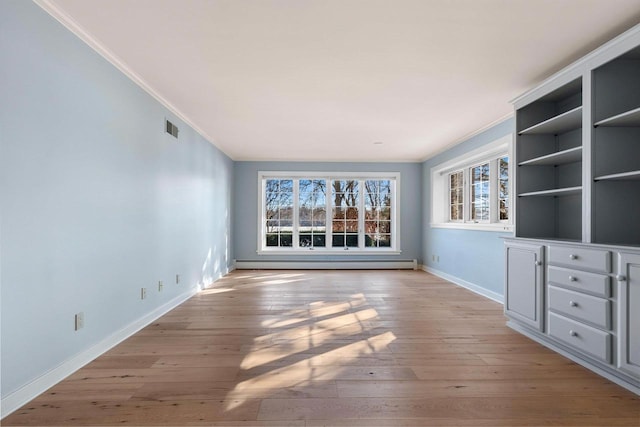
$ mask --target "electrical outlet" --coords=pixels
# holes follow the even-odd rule
[[[436,258],[436,262],[440,263],[439,262],[439,254]]]
[[[146,288],[141,288],[141,299],[145,299],[146,297]]]
[[[180,282],[180,275],[178,274],[176,274],[176,284],[179,284]]]
[[[437,256],[433,255],[432,256],[432,261],[435,262],[435,257]]]
[[[77,331],[83,328],[84,326],[84,313],[82,312],[78,312],[80,313],[75,314],[75,330]]]
[[[162,292],[163,288],[163,283],[164,282],[160,281],[158,283],[158,291],[161,292]]]

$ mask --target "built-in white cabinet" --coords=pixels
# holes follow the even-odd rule
[[[619,337],[618,368],[628,374],[640,379],[640,254],[620,253],[619,258],[619,263],[617,279],[618,285],[618,295],[619,309],[618,313]]]
[[[507,285],[505,295],[505,312],[510,316],[538,330],[543,330],[543,267],[543,246],[538,244],[516,243],[506,243],[505,249],[507,261],[506,266],[506,276]]]
[[[505,312],[511,327],[537,340],[614,381],[640,394],[640,24],[545,81],[514,101],[516,124],[513,153],[515,168],[515,237],[506,239]]]
[[[563,344],[607,364],[613,363],[612,301],[610,289],[611,255],[610,250],[573,245],[551,244],[547,246],[548,255],[546,289],[548,320],[548,335]]]

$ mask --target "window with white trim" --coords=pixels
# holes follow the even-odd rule
[[[436,166],[431,171],[431,194],[432,198],[431,227],[481,229],[501,231],[510,231],[512,227],[512,213],[510,209],[510,183],[509,154],[512,137],[508,135],[481,148],[449,161]]]
[[[385,253],[399,253],[399,232],[397,198],[399,183],[399,173],[370,173],[366,174],[301,172],[259,172],[260,194],[259,237],[258,252],[298,252],[321,251],[343,253],[347,251]]]

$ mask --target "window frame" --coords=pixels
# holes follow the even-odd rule
[[[258,171],[258,178],[257,253],[263,255],[295,254],[300,255],[317,255],[321,254],[342,255],[370,255],[377,254],[381,255],[400,254],[400,172],[311,172],[289,171]],[[266,246],[266,214],[265,193],[267,179],[290,179],[294,181],[293,198],[294,202],[293,215],[293,228],[292,233],[293,243],[292,247]],[[325,203],[326,215],[325,247],[305,246],[300,246],[299,237],[299,207],[299,181],[305,179],[322,179],[326,180],[327,191]],[[332,216],[333,201],[330,194],[332,180],[358,180],[358,247],[332,247]],[[384,180],[391,180],[391,247],[369,247],[365,246],[366,231],[365,226],[365,189],[364,180]]]
[[[515,214],[513,200],[514,177],[512,149],[513,141],[513,135],[509,134],[479,148],[463,154],[455,158],[437,165],[431,168],[431,208],[430,227],[435,228],[448,228],[508,232],[513,231]],[[490,207],[488,220],[471,220],[471,172],[473,168],[489,162],[489,199]],[[461,171],[463,172],[463,193],[463,220],[450,221],[450,175]],[[499,209],[499,160],[507,156],[509,160],[508,175],[508,192],[509,220],[500,220]]]

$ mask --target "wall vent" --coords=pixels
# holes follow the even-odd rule
[[[166,120],[166,132],[170,134],[176,138],[178,138],[178,134],[179,130],[177,126],[176,126],[168,120]]]

